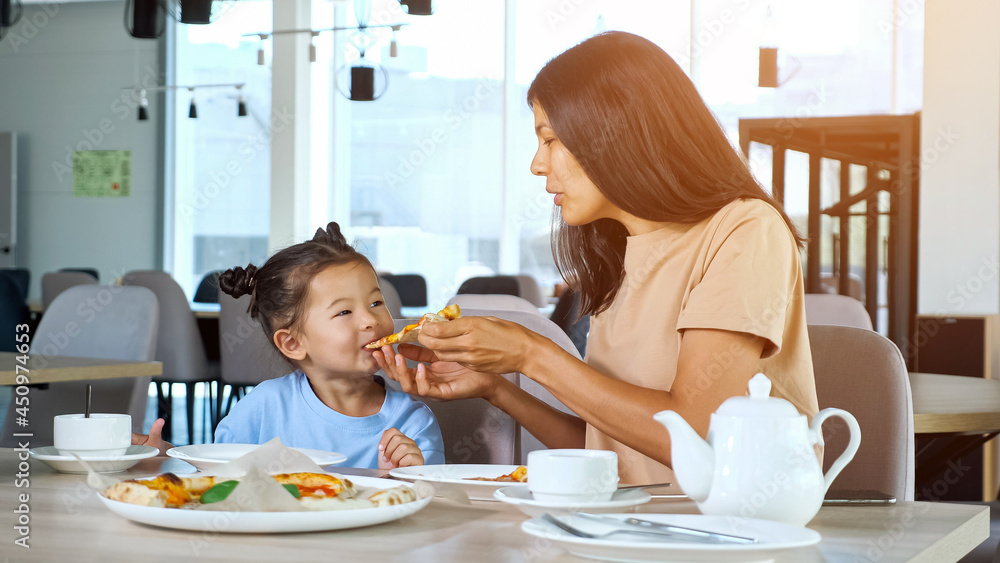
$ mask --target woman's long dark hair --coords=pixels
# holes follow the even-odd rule
[[[591,38],[555,57],[542,68],[527,92],[528,104],[541,104],[558,139],[577,160],[589,178],[609,201],[629,214],[649,221],[691,223],[707,218],[734,200],[750,197],[768,202],[781,214],[796,240],[802,242],[785,212],[760,186],[687,76],[666,52],[645,38],[622,32],[606,32]],[[610,307],[623,281],[627,230],[620,222],[605,218],[580,226],[569,226],[560,219],[553,224],[552,247],[557,267],[568,284],[582,293],[581,313],[596,314]]]

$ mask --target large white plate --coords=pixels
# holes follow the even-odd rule
[[[510,486],[527,486],[509,482],[469,480],[472,478],[492,478],[511,473],[520,466],[516,465],[462,464],[441,464],[437,465],[413,466],[397,468],[390,471],[390,475],[395,478],[416,481],[424,481],[441,484],[458,485],[471,499],[484,500],[495,500],[493,494],[498,488]]]
[[[113,512],[133,521],[163,527],[217,533],[278,533],[303,532],[355,528],[388,522],[413,514],[425,507],[434,497],[429,496],[404,504],[372,508],[325,511],[279,512],[222,512],[218,511],[147,507],[110,500],[99,494],[102,502]],[[368,477],[348,476],[358,487],[385,489],[401,486],[398,481]]]
[[[98,473],[115,473],[124,471],[133,466],[141,460],[157,455],[158,451],[156,447],[133,445],[127,448],[125,455],[94,458],[84,456],[81,458]],[[84,474],[88,473],[87,468],[80,463],[74,456],[61,455],[55,447],[48,446],[30,449],[29,455],[58,471],[65,473]]]
[[[643,513],[640,517],[645,520],[749,537],[757,538],[758,543],[750,545],[720,544],[708,544],[689,542],[665,541],[649,536],[617,534],[604,539],[587,539],[572,535],[538,518],[522,522],[522,530],[531,535],[551,540],[573,554],[584,558],[633,562],[655,562],[676,561],[724,563],[733,562],[767,561],[776,557],[783,551],[811,546],[822,540],[820,534],[811,529],[778,522],[757,519],[683,514],[657,514]],[[574,526],[589,532],[604,532],[612,527],[580,517],[557,516]],[[605,516],[621,519],[637,516],[634,514],[609,514]]]
[[[517,506],[521,511],[530,516],[539,516],[544,513],[559,514],[574,512],[602,513],[607,512],[620,512],[628,508],[649,502],[652,497],[645,491],[638,489],[619,490],[614,493],[609,501],[597,502],[566,502],[560,503],[546,502],[535,500],[527,487],[519,486],[507,486],[494,491],[494,497],[499,500]]]
[[[202,471],[230,461],[242,456],[258,448],[260,444],[219,443],[221,444],[200,444],[176,447],[170,449],[166,452],[168,456],[188,462]],[[300,452],[307,456],[314,462],[321,467],[339,464],[345,461],[347,457],[341,453],[299,448],[289,448]]]

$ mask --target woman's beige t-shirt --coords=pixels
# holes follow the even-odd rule
[[[728,330],[756,335],[767,340],[758,368],[772,380],[772,395],[789,400],[800,412],[812,418],[818,409],[804,307],[803,277],[797,244],[778,211],[761,199],[735,200],[704,221],[692,224],[673,224],[655,231],[628,238],[624,264],[625,278],[612,306],[592,318],[586,361],[594,368],[611,377],[648,388],[669,391],[675,379],[681,331],[691,328]],[[619,455],[619,474],[622,483],[675,482],[671,469],[620,443],[588,424],[586,448],[613,450]],[[705,367],[705,377],[698,380],[710,386],[713,379],[726,377],[724,351],[720,351],[719,361]]]

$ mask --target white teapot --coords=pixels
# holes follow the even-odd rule
[[[831,484],[840,472],[854,457],[860,444],[860,428],[854,416],[842,409],[828,408],[820,411],[809,425],[805,417],[787,400],[769,397],[772,382],[761,372],[749,381],[749,397],[734,397],[725,401],[711,417],[707,441],[702,439],[679,414],[668,409],[653,416],[670,431],[673,470],[680,486],[705,514],[770,519],[803,526],[816,515]],[[814,451],[814,444],[823,444],[821,425],[830,415],[842,418],[850,429],[850,441],[846,449],[833,464],[825,476]]]

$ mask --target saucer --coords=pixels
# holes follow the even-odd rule
[[[592,513],[611,512],[621,512],[625,509],[649,502],[652,497],[646,491],[638,489],[617,490],[609,501],[591,502],[543,502],[534,499],[532,493],[525,486],[507,486],[494,491],[494,497],[498,500],[517,506],[522,512],[529,516],[536,517],[544,513],[557,514],[563,514],[573,512],[588,512]]]
[[[141,460],[152,457],[157,455],[159,451],[156,447],[131,445],[124,455],[103,457],[82,457],[83,460],[99,473],[113,473],[122,472],[133,466]],[[29,455],[58,471],[65,473],[84,474],[88,473],[87,468],[74,456],[61,455],[55,447],[51,446],[33,448],[29,450]]]

